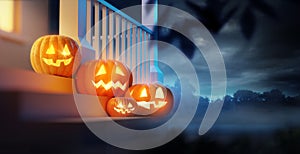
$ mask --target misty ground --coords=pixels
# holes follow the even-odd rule
[[[193,153],[200,153],[245,154],[266,154],[270,153],[275,154],[299,153],[300,151],[299,147],[300,143],[300,122],[297,117],[300,117],[300,107],[282,106],[278,106],[262,105],[260,106],[246,105],[238,106],[230,108],[224,108],[216,122],[208,132],[202,136],[198,135],[198,130],[204,114],[206,110],[204,106],[199,106],[197,114],[185,131],[173,140],[165,145],[154,149],[143,151],[132,151],[124,150],[109,146],[106,146],[105,152],[111,153],[166,153],[164,152],[173,153],[184,153],[188,154]],[[97,148],[93,150],[97,151]]]
[[[300,123],[299,119],[300,115],[300,107],[282,106],[276,106],[264,105],[258,106],[244,105],[242,106],[236,106],[233,108],[223,110],[220,115],[214,126],[204,136],[197,136],[197,130],[201,121],[200,119],[194,119],[192,123],[185,132],[184,139],[186,144],[192,152],[201,151],[201,146],[204,151],[209,151],[213,153],[221,152],[224,153],[299,153],[300,149],[298,147],[300,144]]]

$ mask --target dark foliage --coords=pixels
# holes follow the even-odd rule
[[[223,110],[230,109],[237,105],[258,105],[256,106],[263,105],[269,105],[278,106],[282,105],[287,106],[299,106],[300,108],[300,95],[294,96],[287,96],[283,94],[281,90],[277,89],[272,89],[272,90],[260,93],[251,91],[252,90],[239,90],[234,93],[233,96],[227,95],[223,97],[223,103],[224,101]],[[209,98],[205,97],[200,97],[199,102],[200,106],[205,106],[210,102],[215,100],[209,100]]]
[[[227,0],[211,0],[203,1],[199,2],[198,0],[184,0],[189,9],[185,10],[190,13],[194,13],[197,19],[201,21],[211,33],[217,34],[225,24],[232,19],[238,20],[241,28],[241,32],[245,37],[247,39],[251,39],[255,31],[256,27],[256,22],[255,11],[266,15],[270,17],[275,19],[277,16],[276,12],[272,6],[262,0],[250,0],[244,7],[245,1]],[[189,43],[186,39],[179,35],[177,35],[175,31],[169,30],[165,30],[162,28],[157,28],[153,31],[159,35],[157,40],[165,41],[171,44],[175,40],[179,41],[180,47],[183,51],[187,57],[192,58],[195,51],[195,47]],[[159,22],[167,21],[164,19],[169,16],[167,11],[160,16]],[[176,7],[176,2],[175,1],[168,5]]]
[[[224,109],[232,108],[233,106],[238,105],[255,105],[259,106],[260,104],[269,105],[275,105],[296,106],[300,106],[300,95],[296,96],[285,96],[280,90],[276,89],[272,89],[272,90],[265,92],[262,93],[254,92],[250,90],[239,90],[234,93],[233,96],[227,95],[223,98],[224,102]]]

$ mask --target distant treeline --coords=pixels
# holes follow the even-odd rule
[[[234,105],[259,105],[263,104],[268,105],[281,105],[296,106],[300,106],[300,95],[294,96],[286,96],[282,91],[277,89],[274,89],[269,91],[260,93],[258,92],[254,92],[250,90],[239,90],[234,93],[233,96],[227,95],[223,98],[225,108]],[[206,104],[211,101],[208,98],[200,97],[200,103]]]

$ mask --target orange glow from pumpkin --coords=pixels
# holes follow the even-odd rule
[[[140,97],[148,97],[146,88],[144,88],[141,92]]]

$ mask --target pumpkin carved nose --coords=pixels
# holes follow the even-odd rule
[[[142,88],[144,89],[141,91],[140,97],[148,97],[146,88]]]

